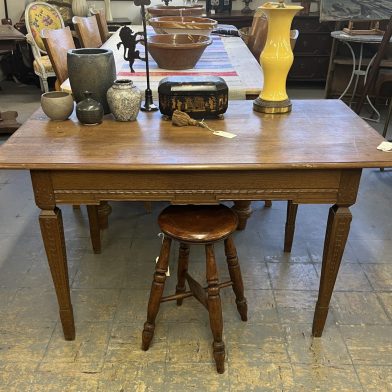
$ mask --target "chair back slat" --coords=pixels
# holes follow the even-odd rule
[[[64,28],[55,30],[45,29],[41,31],[41,36],[54,70],[59,84],[61,84],[68,78],[67,57],[67,51],[71,49],[75,49],[75,46],[73,38],[72,33],[69,27]]]
[[[106,18],[104,10],[100,9],[101,10],[92,10],[91,13],[96,17],[99,30],[102,42],[106,42],[108,39],[110,35]]]
[[[76,31],[80,41],[81,46],[85,48],[99,48],[103,44],[101,37],[98,26],[97,19],[95,16],[85,17],[74,16],[72,20]]]

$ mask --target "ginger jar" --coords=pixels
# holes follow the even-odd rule
[[[117,121],[135,121],[139,112],[140,107],[142,98],[142,95],[139,89],[135,86],[133,84],[132,80],[126,79],[121,79],[115,81],[113,85],[109,89],[107,92],[107,100],[111,111]]]

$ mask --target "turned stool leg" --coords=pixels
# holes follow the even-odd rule
[[[166,274],[168,267],[169,257],[170,253],[171,239],[167,237],[164,237],[158,262],[155,269],[154,278],[151,288],[147,314],[147,320],[144,324],[144,327],[142,335],[142,349],[146,351],[148,349],[154,334],[155,326],[155,320],[158,313],[166,279]]]
[[[225,253],[227,260],[228,267],[231,280],[233,283],[233,290],[235,294],[237,307],[239,313],[242,321],[247,321],[247,304],[246,299],[244,295],[244,289],[242,277],[239,263],[235,246],[232,237],[228,237],[224,242],[225,248]]]
[[[176,294],[184,293],[186,291],[186,287],[185,283],[186,279],[186,274],[188,269],[189,249],[189,245],[186,244],[181,242],[179,250],[178,268],[177,277]],[[180,306],[182,305],[183,299],[177,299],[177,305]]]
[[[223,325],[221,302],[219,291],[217,266],[215,260],[214,249],[212,244],[208,244],[205,246],[206,252],[206,272],[208,287],[207,291],[208,297],[207,299],[208,303],[208,308],[210,323],[214,341],[213,342],[213,353],[218,373],[224,373],[225,347],[224,343],[222,339]]]

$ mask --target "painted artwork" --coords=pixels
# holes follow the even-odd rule
[[[389,19],[392,14],[392,0],[321,0],[320,19],[322,21],[356,20],[378,20]]]

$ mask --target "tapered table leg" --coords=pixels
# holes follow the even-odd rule
[[[75,328],[70,293],[66,252],[61,211],[56,206],[53,210],[42,210],[39,217],[41,232],[51,273],[56,292],[59,308],[60,317],[63,329],[64,336],[66,340],[75,340]]]
[[[232,208],[236,213],[238,217],[239,221],[238,225],[237,230],[244,230],[246,226],[248,218],[249,218],[252,212],[251,207],[251,201],[234,201],[234,205]]]
[[[56,207],[55,196],[52,184],[52,180],[50,172],[42,171],[31,171],[31,176],[36,204],[41,210],[39,220],[42,237],[56,293],[58,303],[61,322],[65,339],[70,340],[75,340],[75,329],[72,305],[71,303],[65,243],[61,210]]]
[[[87,205],[87,208],[89,221],[90,237],[94,253],[97,254],[101,253],[101,234],[100,232],[101,230],[99,218],[98,206],[94,205]]]
[[[314,316],[312,334],[316,337],[321,337],[327,317],[331,297],[336,280],[342,257],[349,232],[350,225],[352,218],[351,212],[347,206],[334,205],[330,208],[329,213],[325,239],[322,264],[319,293]]]
[[[108,228],[108,218],[109,216],[112,211],[112,207],[110,205],[107,201],[101,201],[99,206],[96,208],[98,209],[99,223],[100,228],[103,230]]]
[[[284,252],[291,252],[294,234],[295,228],[296,217],[297,213],[298,205],[289,200],[287,204],[287,215],[285,229],[284,248]]]

